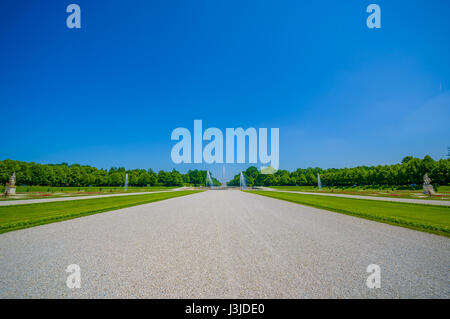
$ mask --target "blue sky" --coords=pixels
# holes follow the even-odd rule
[[[47,163],[80,163],[106,168],[117,166],[129,168],[177,169],[183,172],[190,168],[210,169],[219,177],[222,166],[201,164],[193,165],[171,163],[170,152],[175,142],[170,140],[171,131],[177,127],[193,128],[193,119],[202,119],[204,127],[253,127],[280,127],[280,168],[292,170],[299,167],[318,166],[326,168],[397,163],[406,155],[445,158],[450,141],[450,34],[450,1],[371,1],[216,1],[110,1],[41,1],[7,0],[0,3],[0,101],[3,137],[0,141],[0,158]],[[382,29],[367,29],[365,7],[373,2],[381,6]],[[82,11],[82,29],[66,28],[66,5],[78,3]],[[247,165],[227,165],[228,178]]]

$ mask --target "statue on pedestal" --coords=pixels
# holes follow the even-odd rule
[[[16,185],[15,187],[16,182],[16,178],[15,171],[11,176],[8,183],[6,183],[5,194],[5,196],[14,195],[16,194]]]
[[[429,178],[427,174],[426,173],[423,177],[424,182],[423,186],[424,192],[424,194],[429,195],[434,195],[434,191],[433,186],[429,183],[431,183],[431,179]]]

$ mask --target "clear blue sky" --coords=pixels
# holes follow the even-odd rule
[[[183,172],[190,168],[211,169],[216,177],[221,175],[219,167],[205,165],[174,165],[170,157],[172,129],[182,126],[193,130],[193,119],[202,119],[205,127],[256,127],[280,127],[280,168],[292,170],[299,167],[318,166],[325,168],[394,163],[409,155],[445,158],[450,141],[450,1],[351,0],[347,1],[242,1],[232,0],[174,1],[89,1],[85,0],[55,1],[7,0],[0,3],[0,97],[2,132],[0,143],[0,158],[47,163],[70,162],[102,167],[121,166],[128,168],[178,169]],[[371,30],[366,27],[366,6],[371,3],[379,3],[382,13],[382,29]],[[82,11],[82,28],[78,30],[66,28],[66,5],[78,3]],[[227,165],[228,177],[246,165]]]

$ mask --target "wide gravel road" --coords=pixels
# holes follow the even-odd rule
[[[304,206],[253,194],[231,191],[210,191],[56,223],[0,234],[0,297],[39,298],[47,297],[66,298],[141,298],[372,298],[449,298],[450,238],[443,237]],[[68,289],[66,267],[72,263],[81,266],[81,289]],[[371,263],[381,266],[381,288],[370,289],[366,286],[367,268]]]

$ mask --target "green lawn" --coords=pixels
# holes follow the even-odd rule
[[[270,188],[289,191],[312,192],[359,195],[394,198],[411,198],[427,200],[450,200],[449,186],[439,186],[438,191],[435,195],[429,196],[424,195],[421,187],[415,190],[413,188],[409,189],[406,187],[397,186],[380,188],[359,186],[355,187],[323,187],[320,191],[317,186],[270,186]]]
[[[82,186],[78,187],[56,186],[17,186],[16,191],[21,193],[30,192],[47,192],[51,193],[68,192],[125,192],[125,186],[98,186],[88,187]],[[169,187],[163,186],[144,186],[140,187],[134,186],[128,186],[127,191],[128,192],[153,191],[168,189],[176,188],[180,186]],[[4,192],[6,186],[2,185],[0,187],[0,192]]]
[[[252,193],[310,206],[373,220],[394,225],[400,226],[450,237],[450,207],[444,206],[404,203],[380,201],[326,196],[310,195],[269,191],[248,191]]]
[[[169,192],[149,194],[135,195],[112,197],[66,201],[32,204],[18,205],[0,206],[0,233],[55,222],[79,217],[143,204],[196,193],[199,191],[177,191],[175,192]]]
[[[328,187],[326,186],[322,187],[322,191],[357,191],[389,191],[422,192],[422,185],[416,187],[398,186],[386,186],[382,187],[366,186],[332,186]],[[275,189],[285,190],[306,191],[319,191],[318,186],[267,186]],[[438,186],[438,191],[441,192],[446,193],[450,192],[450,186],[443,185],[445,186]]]
[[[171,190],[178,187],[155,186],[135,187],[128,187],[127,191],[123,186],[111,187],[107,186],[99,187],[61,187],[39,186],[18,186],[16,189],[16,195],[7,197],[4,196],[4,186],[0,186],[0,201],[7,200],[23,200],[45,198],[72,197],[96,195],[104,195],[124,193],[130,193],[151,192],[167,190]]]

